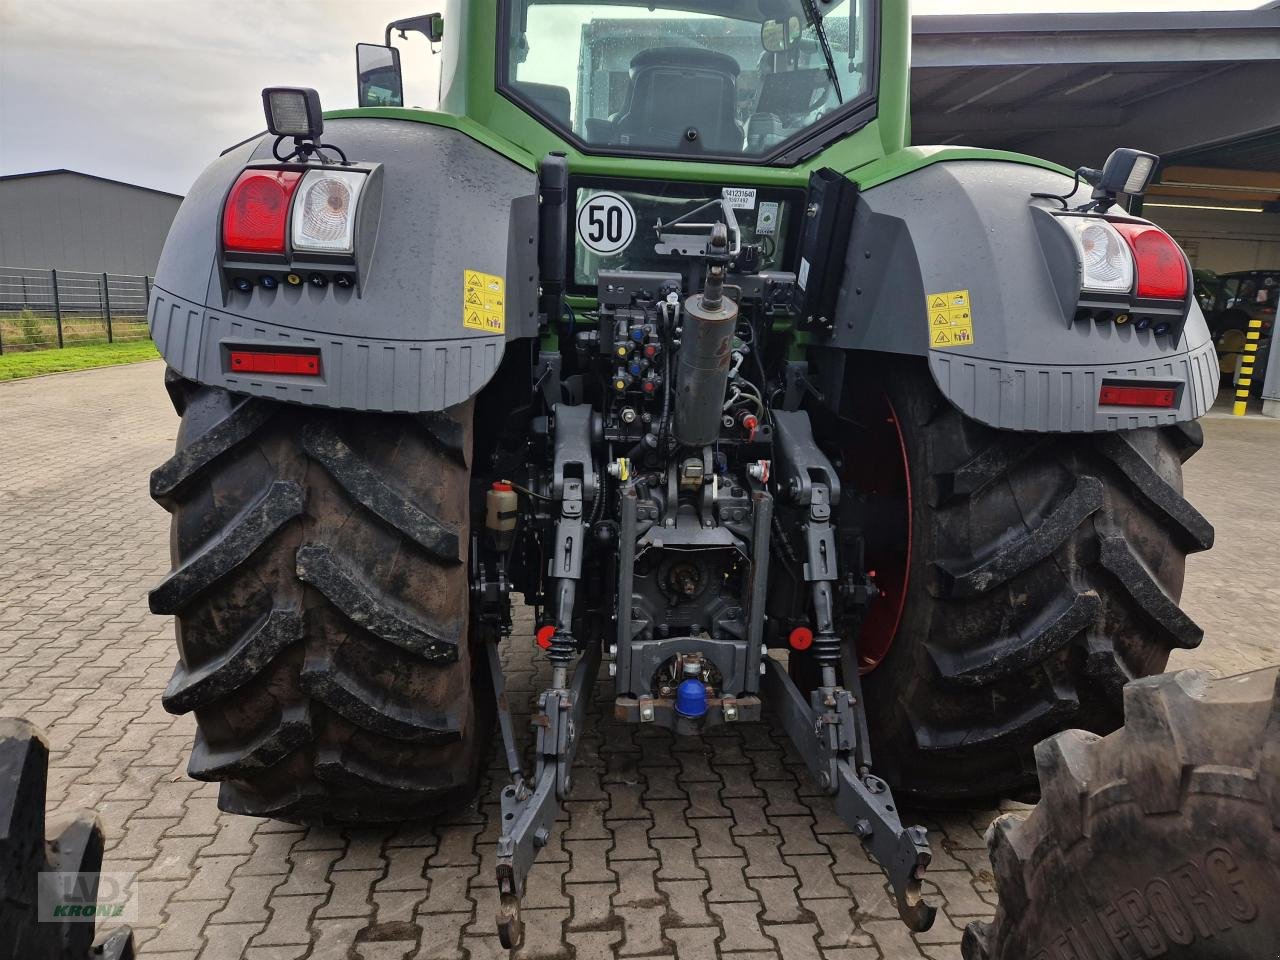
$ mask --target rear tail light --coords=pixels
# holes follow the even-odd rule
[[[1119,223],[1114,225],[1133,252],[1137,267],[1137,294],[1141,299],[1185,300],[1188,290],[1188,268],[1183,254],[1171,237],[1159,228],[1145,224]]]
[[[1176,407],[1176,387],[1106,384],[1101,387],[1099,398],[1099,406],[1116,406],[1170,408]]]
[[[292,243],[295,250],[332,253],[349,253],[353,251],[356,212],[360,195],[367,178],[364,174],[345,170],[316,169],[307,172],[293,200]]]
[[[281,374],[287,375],[320,376],[320,357],[318,353],[243,351],[234,351],[230,353],[229,363],[231,372],[238,373]]]
[[[255,170],[242,171],[231,190],[225,207],[223,223],[223,243],[226,250],[234,252],[285,254],[286,232],[291,201],[302,177],[301,172],[278,170]]]
[[[1097,293],[1128,293],[1133,285],[1133,258],[1124,240],[1113,225],[1100,219],[1067,216],[1059,221],[1069,233],[1080,257],[1083,269],[1083,290]]]

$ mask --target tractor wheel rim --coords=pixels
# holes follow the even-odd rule
[[[890,652],[903,618],[913,549],[913,495],[905,438],[898,413],[887,394],[880,394],[882,408],[875,413],[876,430],[869,430],[871,443],[846,450],[846,481],[860,493],[871,497],[882,496],[889,502],[901,502],[889,526],[890,537],[877,539],[869,536],[866,542],[866,567],[880,592],[869,608],[858,637],[859,672],[865,675],[876,669]]]

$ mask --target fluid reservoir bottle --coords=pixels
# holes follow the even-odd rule
[[[510,549],[515,536],[518,508],[518,498],[512,484],[504,482],[494,482],[486,494],[486,514],[485,527],[490,546],[497,551],[503,553]]]

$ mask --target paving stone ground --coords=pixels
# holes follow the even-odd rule
[[[161,387],[161,364],[152,363],[0,385],[0,715],[24,715],[44,727],[53,742],[48,802],[55,818],[85,806],[100,811],[108,840],[105,870],[137,872],[138,941],[144,960],[482,959],[503,954],[494,935],[496,812],[502,770],[496,758],[478,804],[446,822],[384,829],[312,829],[219,813],[215,787],[184,776],[194,721],[165,714],[159,699],[175,658],[170,620],[149,614],[145,592],[167,572],[167,515],[147,498],[147,476],[172,450],[177,423]],[[670,957],[679,960],[910,960],[957,960],[963,925],[993,912],[994,894],[982,833],[997,811],[977,810],[914,819],[930,827],[935,855],[927,891],[943,906],[933,930],[914,937],[898,922],[881,874],[810,782],[789,745],[762,725],[723,729],[701,741],[604,722],[607,688],[602,683],[561,829],[535,868],[526,905],[527,939],[522,958]],[[1206,418],[1207,450],[1187,466],[1190,496],[1217,526],[1219,547],[1189,564],[1186,607],[1208,632],[1200,649],[1176,654],[1174,666],[1201,666],[1222,675],[1276,662],[1280,596],[1274,585],[1280,538],[1274,479],[1280,475],[1280,422]],[[523,710],[546,678],[532,656],[525,618],[507,655],[513,702]]]

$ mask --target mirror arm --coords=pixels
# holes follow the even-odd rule
[[[402,39],[406,39],[407,30],[421,33],[433,44],[440,42],[443,37],[443,17],[438,12],[394,21],[387,25],[385,33],[385,46],[391,46],[392,32],[399,32]]]

